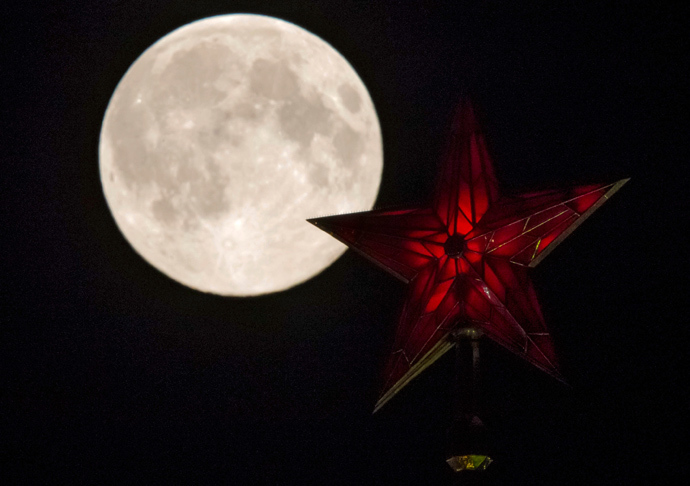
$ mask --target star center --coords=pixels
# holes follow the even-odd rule
[[[459,258],[462,254],[465,248],[465,241],[463,236],[456,233],[448,238],[444,245],[444,249],[446,254],[450,257],[455,259]]]

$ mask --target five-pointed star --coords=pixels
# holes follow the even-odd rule
[[[308,220],[408,284],[409,292],[396,332],[394,346],[384,371],[384,384],[376,407],[376,411],[413,378],[453,346],[450,334],[457,328],[470,326],[479,328],[491,339],[555,377],[561,379],[552,342],[526,270],[538,263],[628,180],[512,196],[501,196],[490,158],[470,102],[464,101],[459,107],[454,123],[453,139],[430,207],[400,210],[378,210]]]

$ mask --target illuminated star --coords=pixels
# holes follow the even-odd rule
[[[376,408],[380,408],[412,379],[452,347],[454,343],[450,335],[456,329],[469,326],[481,329],[486,336],[561,381],[553,344],[527,271],[536,265],[628,180],[510,196],[501,195],[484,139],[470,102],[463,101],[455,117],[453,138],[430,206],[399,210],[377,210],[308,220],[408,284],[409,291],[395,335],[394,346],[385,367],[383,385]]]

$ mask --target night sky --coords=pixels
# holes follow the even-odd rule
[[[445,431],[449,427],[454,364],[451,356],[443,357],[373,416],[380,375],[405,296],[405,285],[350,251],[316,278],[286,292],[254,298],[226,298],[193,291],[165,277],[139,257],[117,229],[100,188],[97,152],[100,126],[109,98],[123,74],[138,55],[163,35],[191,21],[223,13],[261,13],[291,21],[323,38],[347,58],[368,87],[382,126],[385,161],[377,207],[424,203],[433,185],[452,114],[461,93],[469,93],[482,113],[498,177],[505,193],[633,178],[531,273],[570,387],[566,387],[486,340],[483,344],[483,402],[495,461],[485,475],[485,484],[663,484],[688,474],[685,419],[690,408],[684,364],[687,348],[687,247],[678,233],[686,226],[688,142],[684,116],[687,13],[659,4],[622,8],[587,2],[283,1],[64,1],[2,6],[1,48],[2,138],[0,337],[0,481],[4,484],[297,484],[395,485],[452,484],[452,473],[444,461]]]

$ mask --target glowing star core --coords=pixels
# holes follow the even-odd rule
[[[484,139],[471,104],[465,100],[459,107],[454,122],[454,130],[436,189],[429,206],[409,209],[379,210],[308,220],[409,285],[408,295],[395,335],[394,345],[385,368],[377,410],[427,367],[455,345],[452,333],[462,327],[477,328],[489,338],[556,378],[562,380],[550,334],[546,326],[528,271],[538,263],[627,181],[579,186],[569,189],[537,192],[513,196],[501,195]]]

